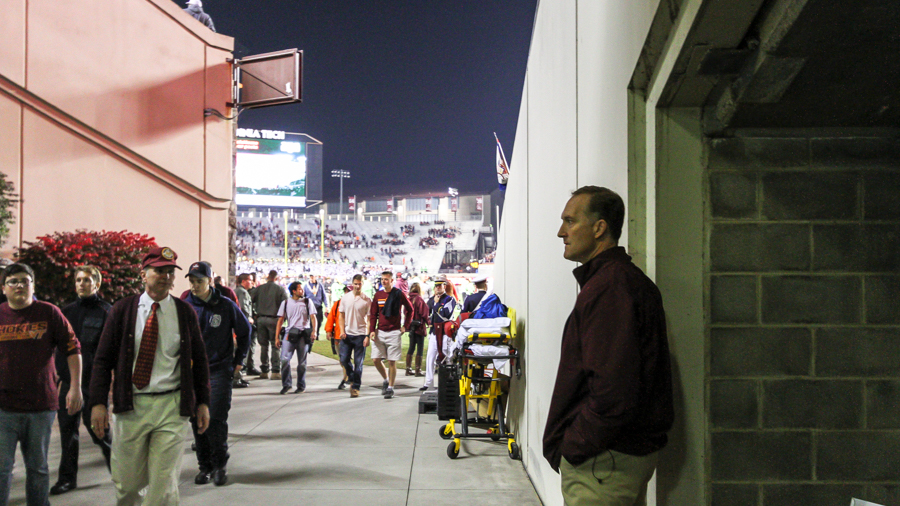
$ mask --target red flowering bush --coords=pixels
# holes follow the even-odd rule
[[[79,230],[75,232],[56,232],[51,235],[38,237],[35,242],[25,242],[25,247],[19,249],[16,260],[27,264],[34,268],[36,280],[35,293],[38,299],[60,305],[72,301],[75,297],[73,268],[85,264],[92,264],[100,269],[103,279],[99,294],[103,299],[111,303],[124,297],[138,293],[143,289],[140,279],[140,262],[150,248],[157,246],[154,238],[125,231],[116,232]]]

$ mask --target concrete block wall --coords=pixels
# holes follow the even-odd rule
[[[708,240],[708,362],[709,470],[712,506],[756,506],[847,505],[853,496],[884,504],[900,504],[900,295],[900,141],[884,134],[852,137],[758,137],[739,132],[733,137],[707,138]]]

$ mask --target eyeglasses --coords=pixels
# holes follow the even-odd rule
[[[6,280],[5,284],[10,287],[22,286],[25,287],[29,286],[33,282],[28,278],[21,278],[17,279],[10,279]]]

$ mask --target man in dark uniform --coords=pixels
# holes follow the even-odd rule
[[[89,398],[88,394],[94,354],[104,324],[111,305],[99,297],[98,292],[102,282],[102,274],[96,266],[85,265],[75,268],[75,287],[78,299],[62,309],[63,314],[72,326],[81,345],[82,357],[82,374],[81,389],[86,406]],[[67,409],[62,408],[57,411],[62,451],[60,462],[58,481],[50,490],[50,495],[59,495],[77,488],[77,480],[79,449],[79,424],[82,419],[93,442],[100,447],[108,469],[110,468],[111,436],[108,432],[100,439],[90,427],[90,409],[82,409],[80,413],[70,415]],[[59,392],[60,406],[64,406],[70,385],[70,379],[66,357],[56,356],[56,367],[60,380]]]
[[[482,274],[477,276],[472,280],[476,288],[476,292],[466,297],[463,305],[462,312],[471,312],[475,310],[483,299],[487,292],[487,276]]]

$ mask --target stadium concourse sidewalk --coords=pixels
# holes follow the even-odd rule
[[[447,442],[439,437],[440,422],[435,415],[419,415],[417,407],[422,378],[405,377],[400,370],[394,399],[386,400],[380,395],[381,379],[374,367],[365,367],[360,398],[350,399],[348,390],[336,390],[342,376],[338,362],[313,353],[309,361],[306,393],[279,395],[280,381],[253,379],[249,388],[235,390],[229,422],[230,442],[229,482],[223,487],[193,484],[197,464],[187,437],[180,489],[182,505],[215,505],[219,506],[268,504],[285,505],[457,505],[461,503],[527,506],[541,503],[520,462],[509,459],[505,444],[479,441],[465,442],[457,460],[447,458]],[[115,492],[99,451],[82,427],[78,490],[50,498],[53,505],[114,505]],[[25,471],[18,453],[9,505],[25,505]],[[56,481],[60,455],[58,428],[54,426],[49,458],[51,485]]]

